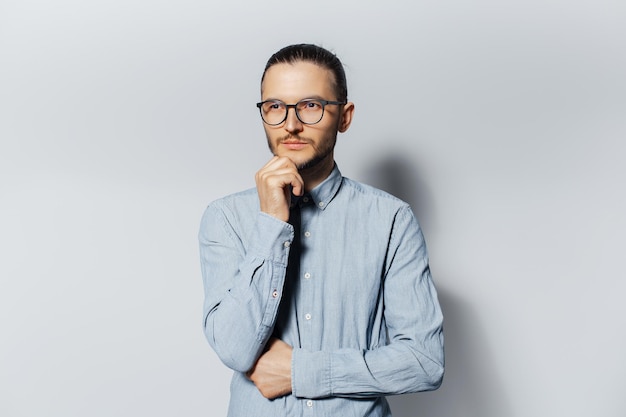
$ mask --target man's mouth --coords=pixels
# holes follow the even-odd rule
[[[308,145],[308,141],[307,140],[295,137],[288,137],[281,140],[280,139],[280,144],[288,149],[294,150],[298,150],[303,148]]]
[[[301,138],[297,136],[287,135],[289,136],[284,137],[281,139],[280,140],[281,143],[308,143],[308,140],[304,138]]]
[[[286,148],[292,150],[299,150],[307,146],[307,142],[302,141],[298,140],[285,140],[287,141],[282,141],[281,144]]]

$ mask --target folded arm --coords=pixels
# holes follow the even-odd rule
[[[251,245],[247,248],[232,228],[228,216],[218,203],[207,208],[202,219],[199,236],[202,274],[205,294],[204,311],[204,331],[208,341],[222,361],[230,368],[242,372],[250,370],[262,352],[271,335],[282,294],[290,243],[293,239],[293,227],[290,225],[264,213],[259,213],[252,231]]]
[[[406,207],[397,213],[389,244],[383,286],[384,318],[387,334],[387,344],[369,350],[361,349],[343,349],[327,351],[310,351],[303,349],[294,349],[292,360],[292,386],[294,395],[306,398],[318,398],[331,396],[354,397],[364,397],[432,390],[438,388],[442,380],[444,369],[443,337],[442,324],[443,318],[431,277],[426,247],[422,233],[410,209]]]

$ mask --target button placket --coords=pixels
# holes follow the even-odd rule
[[[312,349],[311,342],[313,329],[314,325],[313,320],[313,307],[311,298],[313,293],[312,273],[309,269],[312,265],[307,262],[307,256],[305,255],[301,261],[300,277],[302,284],[299,288],[302,295],[302,302],[299,309],[300,313],[298,321],[301,321],[302,325],[300,332],[302,347]],[[306,253],[306,247],[311,244],[312,232],[310,227],[315,224],[315,218],[317,210],[313,210],[317,204],[311,197],[301,199],[304,204],[302,206],[301,238],[301,244]],[[313,413],[313,400],[305,401],[307,413]]]

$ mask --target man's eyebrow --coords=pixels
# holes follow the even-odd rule
[[[315,99],[324,100],[325,98],[319,95],[310,95],[305,98],[306,99]]]
[[[313,95],[307,95],[297,101],[314,99],[321,100],[327,100],[324,97],[316,94],[311,94]],[[287,102],[283,100],[278,98],[269,97],[262,100],[263,101],[279,101],[285,103]]]

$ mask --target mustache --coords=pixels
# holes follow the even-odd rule
[[[294,135],[290,134],[278,139],[279,144],[280,143],[284,143],[290,141],[296,141],[304,143],[308,143],[306,144],[313,142],[308,138],[302,137],[298,135]]]

